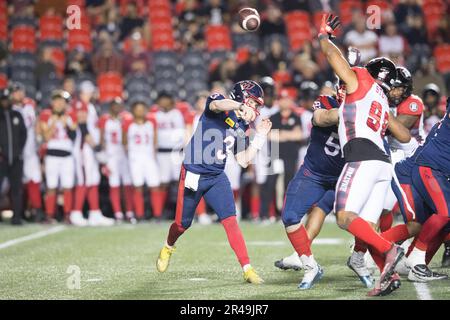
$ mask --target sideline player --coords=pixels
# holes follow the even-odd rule
[[[256,128],[256,135],[248,146],[248,139],[245,132],[249,124],[255,120],[258,113],[257,109],[263,105],[263,90],[255,81],[245,80],[235,84],[230,94],[231,99],[226,99],[223,95],[215,93],[208,98],[204,112],[201,117],[195,133],[186,148],[186,154],[181,171],[175,222],[170,227],[166,243],[160,252],[157,262],[157,268],[160,273],[167,270],[170,258],[175,249],[174,245],[177,240],[190,226],[194,217],[196,207],[202,196],[214,210],[218,216],[226,232],[229,242],[243,269],[245,281],[256,284],[263,282],[250,263],[245,242],[236,219],[236,210],[230,183],[223,170],[225,166],[228,151],[233,151],[239,164],[244,167],[248,166],[264,142],[271,128],[271,122],[267,119],[261,121]]]
[[[400,284],[399,280],[393,278],[395,266],[404,254],[401,247],[383,238],[372,228],[378,221],[392,177],[390,160],[384,149],[384,142],[383,138],[389,122],[389,106],[386,94],[391,88],[397,75],[396,66],[388,58],[375,58],[368,62],[364,68],[355,67],[351,68],[339,49],[330,41],[340,23],[337,16],[324,14],[318,36],[321,49],[334,71],[346,86],[346,96],[344,102],[339,109],[339,139],[346,163],[337,184],[336,191],[335,209],[338,225],[385,255],[385,266],[375,289],[368,294],[373,295],[386,294],[397,288]]]
[[[67,114],[67,105],[71,96],[67,92],[60,90],[56,90],[52,92],[51,101],[51,110],[48,109],[41,112],[39,120],[40,130],[42,134],[46,148],[44,160],[45,174],[47,189],[45,200],[45,207],[47,216],[51,219],[55,218],[56,208],[56,191],[59,185],[63,189],[64,205],[64,213],[66,220],[72,209],[72,205],[73,197],[72,190],[75,180],[75,169],[73,153],[74,147],[74,141],[76,137],[76,122]]]
[[[105,166],[110,189],[109,191],[110,199],[115,219],[119,221],[124,219],[121,203],[121,186],[123,186],[124,196],[126,211],[126,219],[132,222],[134,221],[133,204],[133,190],[129,168],[128,161],[122,141],[122,127],[124,122],[128,121],[132,118],[131,114],[123,110],[123,100],[119,97],[117,97],[110,102],[109,112],[101,116],[98,123],[100,131],[100,138],[101,144],[107,158]]]
[[[42,181],[41,168],[40,162],[37,151],[37,146],[36,133],[38,130],[36,114],[36,105],[34,100],[25,96],[25,89],[24,85],[18,82],[13,82],[10,87],[13,108],[21,113],[27,130],[27,137],[25,146],[23,152],[24,161],[23,182],[25,184],[27,197],[31,208],[31,217],[40,223],[45,218],[42,211],[42,203],[40,186]]]
[[[152,115],[148,113],[148,108],[145,102],[137,101],[132,104],[131,109],[133,116],[132,120],[124,123],[123,130],[123,143],[127,152],[132,183],[134,187],[134,208],[137,220],[143,220],[145,211],[143,188],[145,183],[150,190],[150,200],[154,217],[161,217],[163,205],[159,196],[156,191],[160,185],[160,180],[156,157],[157,133],[155,119]]]

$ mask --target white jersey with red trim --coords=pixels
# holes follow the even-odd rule
[[[184,118],[181,112],[177,109],[172,109],[166,112],[160,110],[156,112],[156,119],[158,131],[158,140],[157,142],[158,148],[167,149],[180,149],[184,146],[185,130],[185,125]]]
[[[47,150],[53,150],[64,151],[72,153],[74,146],[73,142],[70,138],[67,133],[67,128],[62,119],[58,118],[56,121],[52,116],[52,112],[49,110],[44,110],[40,116],[40,121],[46,123],[48,127],[55,125],[55,129],[52,137],[47,143]],[[68,127],[73,124],[73,120],[70,116],[66,114],[65,116]]]
[[[24,152],[24,157],[26,158],[33,155],[36,155],[37,152],[36,135],[35,129],[36,125],[36,106],[35,101],[29,98],[25,98],[22,103],[22,105],[13,105],[13,109],[20,112],[24,120],[25,125],[27,130],[27,137],[23,152]]]
[[[105,147],[105,151],[108,157],[125,157],[125,150],[122,143],[122,129],[124,121],[127,121],[127,118],[133,118],[130,114],[126,112],[122,112],[118,117],[113,117],[109,114],[105,114],[100,117],[98,125],[101,130],[103,130],[103,136]]]
[[[98,145],[100,142],[100,134],[98,126],[98,120],[99,120],[96,108],[92,103],[85,103],[77,99],[72,106],[71,111],[75,114],[82,111],[87,112],[87,116],[86,123],[89,134],[92,138],[95,144]],[[76,140],[80,142],[82,140],[78,139]],[[83,145],[79,147],[84,147]],[[77,133],[80,134],[80,132]]]
[[[143,157],[147,158],[148,157],[152,158],[155,156],[154,151],[154,138],[155,126],[153,121],[146,120],[143,124],[139,124],[135,122],[131,122],[130,124],[124,126],[124,129],[127,134],[128,150],[128,155],[130,159],[132,158]]]
[[[353,67],[358,80],[358,87],[356,91],[350,94],[347,93],[344,101],[339,108],[339,138],[342,150],[344,151],[344,146],[350,141],[356,138],[360,138],[367,139],[373,142],[382,152],[386,154],[383,139],[388,125],[389,115],[389,106],[387,97],[380,85],[378,85],[366,69],[359,67]]]
[[[391,112],[396,116],[401,115],[405,115],[418,116],[418,119],[410,129],[411,138],[410,142],[406,143],[402,143],[393,137],[389,135],[389,140],[390,148],[394,151],[399,149],[404,151],[405,157],[408,157],[412,155],[417,147],[423,142],[425,138],[424,125],[424,106],[421,98],[415,95],[411,95],[403,101],[395,108],[391,108]]]

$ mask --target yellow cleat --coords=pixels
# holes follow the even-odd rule
[[[244,280],[249,283],[256,284],[261,284],[265,281],[261,278],[260,278],[253,267],[251,267],[246,271],[244,273]]]
[[[175,250],[175,247],[169,248],[165,245],[161,250],[158,258],[156,264],[157,270],[162,273],[166,271],[168,267],[170,259],[172,254]]]

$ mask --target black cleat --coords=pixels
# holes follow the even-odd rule
[[[408,280],[415,282],[428,282],[438,280],[443,280],[448,279],[448,275],[443,273],[433,272],[428,266],[423,264],[418,264],[420,265],[415,265],[410,271],[408,275]]]
[[[444,242],[445,248],[442,259],[442,265],[440,265],[444,268],[449,268],[450,266],[450,241]]]

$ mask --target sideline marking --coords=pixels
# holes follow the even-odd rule
[[[30,235],[25,236],[18,238],[10,240],[0,244],[0,250],[19,244],[28,241],[33,240],[47,236],[56,233],[60,232],[66,229],[66,227],[64,226],[56,226],[49,229],[30,234]]]

